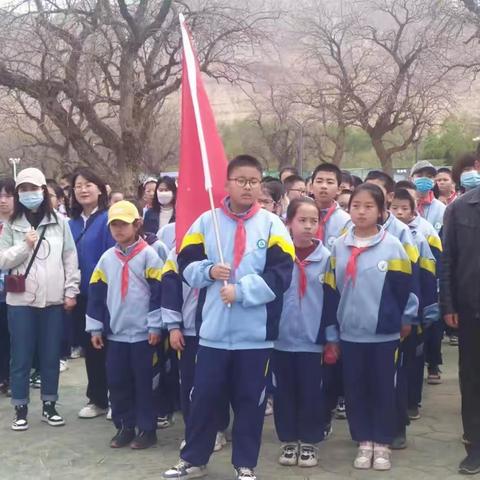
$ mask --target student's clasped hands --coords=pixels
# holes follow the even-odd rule
[[[227,264],[222,264],[220,263],[215,265],[211,268],[210,273],[211,278],[215,280],[227,282],[230,278],[231,274],[231,267]],[[227,284],[221,288],[220,293],[223,302],[228,305],[234,303],[236,298],[235,291],[235,285],[231,284]]]

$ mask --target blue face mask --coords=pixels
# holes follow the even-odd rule
[[[40,207],[44,199],[44,195],[42,190],[39,191],[19,192],[19,200],[21,204],[25,207],[30,210],[34,210]]]
[[[434,188],[434,180],[430,178],[426,177],[419,177],[414,180],[414,183],[417,189],[420,193],[426,193]]]
[[[474,188],[480,185],[480,175],[478,171],[474,170],[470,171],[468,171],[461,174],[460,180],[461,186],[467,190],[473,189]]]

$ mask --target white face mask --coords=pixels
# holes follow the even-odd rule
[[[169,191],[158,191],[157,194],[157,198],[160,205],[167,205],[171,203],[173,199],[173,192]]]

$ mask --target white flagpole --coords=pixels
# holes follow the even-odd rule
[[[189,35],[185,26],[185,20],[184,15],[180,13],[179,18],[181,29],[183,48],[187,70],[187,74],[196,123],[205,180],[205,188],[208,193],[215,234],[217,249],[221,263],[225,264],[221,244],[218,220],[216,213],[212,189],[212,182],[207,149],[198,99],[197,86],[197,72],[195,59]],[[224,281],[224,285],[227,285],[227,281]]]

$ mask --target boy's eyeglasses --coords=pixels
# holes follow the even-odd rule
[[[289,192],[298,192],[300,195],[305,196],[307,192],[306,190],[302,189],[289,189]]]
[[[255,178],[249,179],[242,177],[238,177],[234,178],[230,178],[227,180],[235,182],[236,185],[243,188],[248,184],[251,188],[255,188],[259,186],[261,182],[259,179]]]
[[[266,206],[271,205],[276,203],[272,200],[268,199],[258,199],[257,201],[260,205],[264,205]]]

